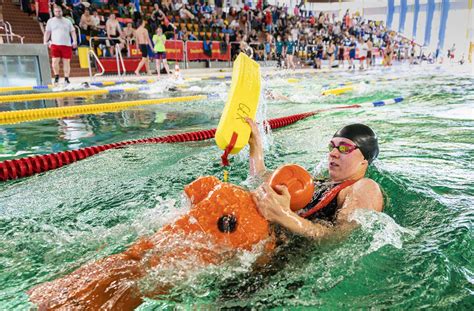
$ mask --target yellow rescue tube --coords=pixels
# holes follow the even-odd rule
[[[260,65],[251,59],[244,53],[240,53],[233,65],[233,69],[231,89],[219,123],[215,135],[215,140],[220,149],[224,150],[233,142],[234,146],[230,152],[232,154],[238,153],[248,142],[251,131],[250,127],[245,120],[246,116],[254,120],[256,114],[259,100],[261,83],[260,78]],[[236,136],[235,142],[231,138]]]
[[[355,90],[353,86],[345,86],[343,87],[342,87],[331,89],[326,90],[322,92],[322,95],[326,96],[327,95],[338,95],[351,91]]]

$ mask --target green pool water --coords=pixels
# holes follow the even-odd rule
[[[426,309],[471,310],[474,305],[473,205],[474,187],[473,163],[474,159],[474,80],[468,71],[456,68],[414,67],[409,66],[363,72],[338,72],[299,75],[284,73],[263,77],[263,87],[289,97],[289,101],[262,100],[259,118],[272,118],[341,105],[362,103],[402,96],[406,100],[389,106],[327,111],[265,136],[267,166],[272,169],[289,162],[299,163],[318,175],[325,172],[327,142],[338,128],[353,122],[365,122],[378,133],[381,153],[368,174],[383,187],[386,202],[384,215],[362,211],[352,216],[361,225],[345,240],[324,246],[298,237],[291,237],[289,244],[276,252],[274,260],[264,268],[252,269],[255,254],[242,253],[236,262],[206,269],[183,280],[168,295],[146,300],[137,310],[206,309],[222,308],[289,309]],[[24,179],[0,184],[0,309],[23,310],[30,308],[26,291],[34,285],[61,277],[88,262],[122,251],[140,236],[149,235],[187,211],[182,202],[182,188],[201,175],[223,176],[220,161],[221,152],[212,141],[177,144],[139,145],[108,151],[57,170]],[[10,159],[132,139],[165,135],[216,127],[230,86],[224,81],[189,82],[195,89],[178,93],[214,93],[208,101],[142,107],[115,113],[108,113],[0,126],[0,160]],[[248,150],[232,158],[230,181],[247,187]],[[358,90],[336,97],[323,97],[319,95],[324,85],[352,82]],[[53,100],[44,102],[11,104],[4,110],[58,105]],[[173,96],[178,94],[149,91],[124,98],[143,98]],[[112,101],[123,98],[99,98],[73,101],[69,104]],[[299,83],[288,83],[289,76],[300,79]]]

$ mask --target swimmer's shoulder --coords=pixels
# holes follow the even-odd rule
[[[380,212],[383,210],[383,196],[382,191],[379,184],[373,180],[369,178],[362,178],[356,182],[352,185],[342,190],[338,195],[337,199],[339,204],[343,205],[347,197],[352,197],[356,200],[362,203],[362,207],[367,204],[361,202],[370,202],[370,208]]]

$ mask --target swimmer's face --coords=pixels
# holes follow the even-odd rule
[[[331,180],[336,181],[342,181],[354,178],[356,176],[358,176],[367,169],[368,163],[361,152],[358,148],[348,153],[341,153],[337,148],[333,148],[329,153],[328,158],[328,167],[329,173]],[[335,137],[329,141],[335,146],[343,145],[349,147],[349,150],[354,149],[350,147],[355,147],[355,143],[347,138]]]

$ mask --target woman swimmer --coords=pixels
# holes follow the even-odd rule
[[[326,239],[343,232],[347,232],[353,227],[350,223],[349,216],[354,210],[363,208],[381,212],[383,208],[383,199],[381,189],[375,181],[365,176],[368,167],[378,155],[379,151],[377,138],[375,134],[368,126],[361,124],[351,124],[337,131],[329,143],[329,179],[325,181],[316,181],[314,194],[311,203],[301,210],[296,212],[292,211],[289,206],[290,196],[286,187],[277,185],[278,194],[266,181],[253,192],[253,199],[262,216],[272,223],[278,224],[296,234],[318,240]],[[249,142],[250,148],[250,174],[264,176],[266,172],[262,143],[256,124],[252,120],[248,119],[252,132]],[[313,214],[315,207],[323,207]]]

